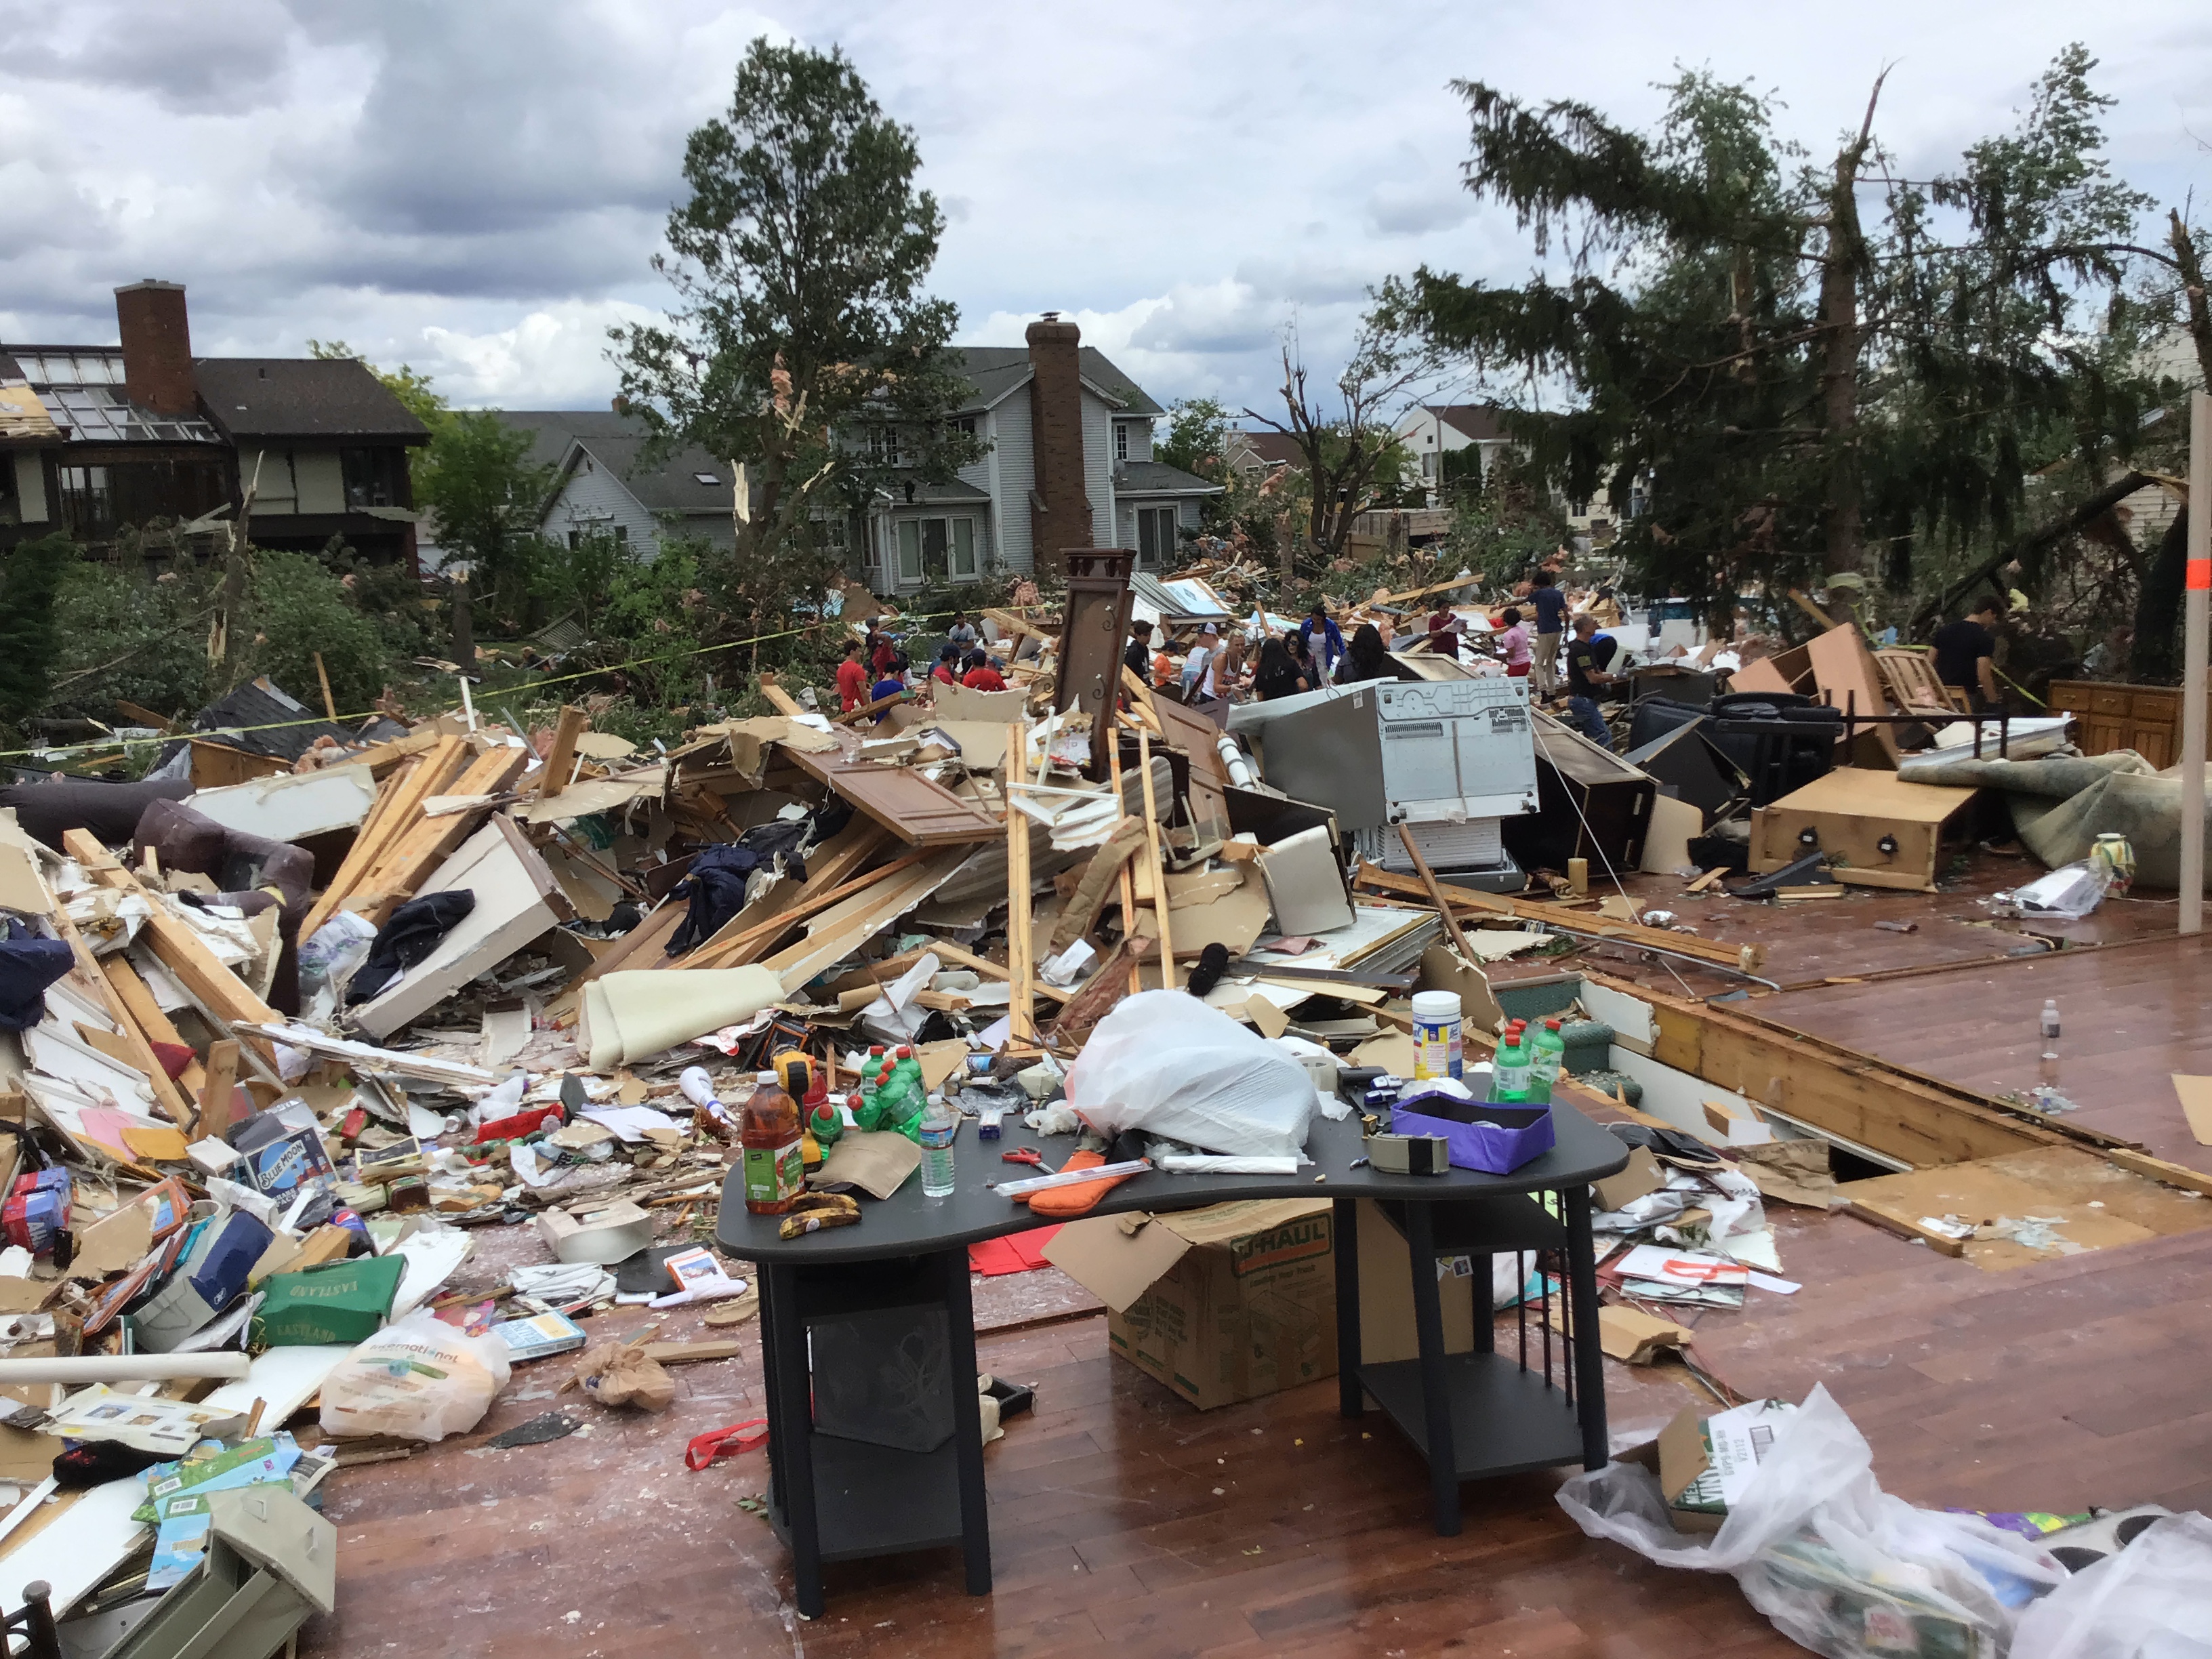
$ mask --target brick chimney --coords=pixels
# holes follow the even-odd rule
[[[156,415],[187,417],[197,413],[198,404],[184,286],[149,278],[116,289],[115,295],[125,371],[125,394],[128,401]]]
[[[1025,336],[1033,368],[1030,392],[1035,485],[1031,502],[1034,556],[1040,568],[1047,568],[1066,550],[1091,547],[1095,540],[1091,509],[1085,490],[1078,325],[1048,312],[1028,326]]]

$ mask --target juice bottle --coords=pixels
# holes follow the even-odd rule
[[[740,1129],[746,1209],[755,1214],[777,1214],[788,1211],[803,1189],[802,1126],[796,1104],[771,1071],[757,1073],[756,1091],[743,1109]]]
[[[1556,1018],[1546,1018],[1535,1033],[1529,1098],[1533,1101],[1548,1103],[1563,1067],[1564,1043],[1561,1035],[1562,1021]]]

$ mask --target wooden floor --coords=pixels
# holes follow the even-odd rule
[[[2172,1073],[2212,1073],[2212,940],[2203,935],[2189,939],[2168,937],[1989,964],[1958,967],[1909,979],[1826,987],[1759,1000],[1760,1016],[1982,1092],[1996,1094],[2048,1084],[2081,1108],[2063,1120],[2138,1141],[2156,1156],[2202,1170],[2212,1157],[2191,1134],[2170,1080]],[[2044,1063],[2037,1020],[2045,998],[2058,1002],[2063,1029],[2057,1062]]]
[[[681,1463],[690,1435],[758,1414],[758,1351],[678,1371],[684,1394],[664,1418],[619,1414],[553,1395],[560,1360],[523,1370],[477,1435],[399,1462],[342,1472],[328,1490],[340,1540],[340,1611],[312,1626],[303,1652],[352,1658],[468,1647],[485,1656],[759,1654],[1241,1656],[1496,1653],[1594,1656],[1795,1654],[1723,1578],[1662,1571],[1578,1534],[1553,1501],[1558,1476],[1538,1474],[1468,1486],[1464,1534],[1439,1540],[1427,1525],[1420,1465],[1385,1423],[1339,1419],[1334,1382],[1201,1414],[1107,1352],[1102,1317],[983,1338],[982,1364],[1037,1388],[1038,1408],[987,1452],[997,1577],[993,1597],[967,1598],[951,1552],[832,1567],[823,1620],[796,1619],[785,1553],[763,1522],[736,1507],[765,1483],[765,1456],[756,1452],[693,1475]],[[1887,1487],[1922,1504],[2055,1509],[2156,1500],[2186,1508],[2212,1497],[2212,1233],[2191,1234],[1990,1275],[1848,1218],[1776,1207],[1784,1267],[1805,1289],[1695,1318],[1700,1357],[1737,1391],[1796,1398],[1825,1383],[1867,1432]],[[1614,1442],[1653,1431],[1692,1396],[1680,1370],[1632,1370],[1607,1363]],[[483,1437],[558,1406],[585,1419],[588,1432],[514,1452],[476,1449]]]

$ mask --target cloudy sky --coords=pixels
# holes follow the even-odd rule
[[[684,132],[726,105],[734,63],[759,33],[845,46],[884,106],[918,131],[927,175],[950,219],[934,287],[960,307],[968,342],[1018,343],[1028,317],[1059,307],[1160,398],[1211,392],[1237,406],[1267,398],[1286,325],[1319,364],[1344,340],[1369,284],[1420,264],[1509,281],[1526,273],[1526,241],[1457,187],[1466,125],[1448,80],[1480,77],[1532,100],[1575,96],[1635,122],[1657,112],[1651,84],[1680,62],[1767,85],[1788,103],[1784,128],[1818,150],[1860,113],[1875,73],[1893,62],[1879,131],[1906,167],[1924,177],[1976,137],[2008,125],[2035,76],[2069,40],[2085,36],[2118,104],[2107,125],[2117,171],[2163,201],[2212,197],[2212,9],[2198,0],[2144,0],[2108,14],[2054,0],[1869,0],[1845,11],[1747,4],[1328,4],[1127,1],[1088,8],[981,0],[717,5],[710,0],[0,0],[0,340],[112,342],[112,288],[145,275],[186,283],[198,352],[299,354],[310,337],[343,339],[380,362],[410,362],[463,405],[603,407],[614,380],[603,356],[608,324],[656,312],[665,292],[647,264],[675,195]]]

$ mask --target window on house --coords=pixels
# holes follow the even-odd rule
[[[1158,569],[1169,562],[1177,542],[1178,509],[1173,506],[1159,507],[1141,507],[1136,509],[1139,568]]]
[[[1436,455],[1432,453],[1425,453],[1421,457],[1421,476],[1424,480],[1433,480],[1435,474]]]
[[[913,458],[906,447],[902,434],[898,429],[886,427],[871,428],[869,435],[869,453],[871,459],[876,465],[895,466],[910,465]]]
[[[952,423],[955,429],[964,435],[971,437],[976,436],[980,430],[980,422],[978,417],[971,416],[956,417]]]
[[[347,506],[349,511],[372,507],[404,507],[408,506],[406,456],[404,448],[394,446],[341,449],[340,460]]]
[[[695,471],[695,480],[702,486],[719,486],[720,483],[719,476],[712,471]]]
[[[1115,456],[1117,462],[1126,462],[1128,459],[1129,439],[1127,423],[1117,422],[1115,425]]]
[[[897,525],[898,574],[901,583],[917,583],[927,580],[969,580],[980,574],[975,520],[970,517],[931,518],[902,520]]]
[[[116,527],[109,469],[104,466],[64,466],[59,468],[59,493],[64,526],[73,538],[82,540],[101,538],[112,534]]]

